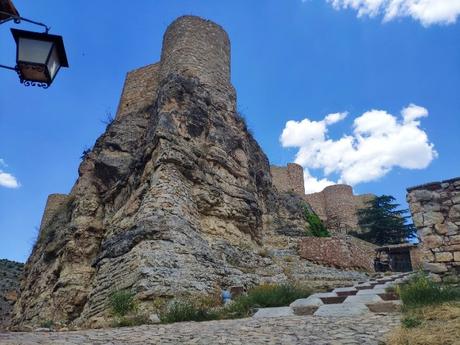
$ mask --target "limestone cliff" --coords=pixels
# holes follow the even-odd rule
[[[149,308],[152,300],[196,292],[209,293],[216,289],[233,285],[248,286],[265,281],[282,281],[288,279],[322,281],[350,280],[359,278],[359,274],[324,268],[300,260],[296,255],[296,236],[302,236],[307,226],[302,214],[302,199],[297,196],[278,192],[273,188],[268,159],[250,134],[236,110],[236,93],[230,82],[230,42],[224,30],[213,22],[190,16],[178,18],[169,26],[164,36],[161,61],[128,74],[116,118],[85,156],[79,168],[79,178],[68,195],[50,195],[40,228],[40,237],[25,267],[25,276],[14,312],[15,324],[20,327],[37,325],[44,320],[52,320],[56,323],[90,326],[102,323],[108,315],[108,296],[115,290],[129,288],[135,292],[142,308]],[[295,258],[286,263],[282,258],[290,254]],[[290,271],[285,267],[296,264],[296,269]]]
[[[19,281],[21,273],[22,273],[23,265],[24,264],[8,260],[2,259],[0,261],[0,331],[6,329],[10,324],[11,309],[18,297],[19,289]]]

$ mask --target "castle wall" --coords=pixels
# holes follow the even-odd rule
[[[375,250],[376,246],[370,243],[361,240],[351,236],[344,237],[331,237],[327,238],[315,237],[309,237],[302,239],[299,243],[299,255],[304,259],[323,265],[331,266],[342,269],[354,269],[365,270],[370,272],[374,271],[373,261],[375,256]]]
[[[159,63],[155,63],[132,71],[127,74],[119,104],[116,117],[118,119],[128,114],[139,111],[152,104],[156,96],[159,80]]]
[[[326,187],[322,192],[314,193],[305,195],[304,198],[310,205],[315,212],[325,224],[328,229],[334,233],[345,234],[351,231],[360,231],[358,223],[357,211],[366,207],[366,203],[374,198],[373,194],[357,195],[353,195],[352,187],[347,185],[338,184]]]
[[[353,194],[352,186],[340,184],[326,187],[322,192],[325,198],[326,212],[327,217],[326,224],[328,228],[331,228],[342,233],[346,233],[350,230],[356,230],[358,221],[356,214],[357,209]]]
[[[286,192],[294,192],[302,195],[305,193],[303,173],[303,169],[300,165],[293,163],[288,163],[286,167],[271,166],[270,168],[271,176],[272,174],[273,183],[279,191]]]
[[[425,270],[439,276],[443,280],[453,278],[457,280],[460,273],[460,178],[455,178],[450,180],[435,182],[419,186],[408,188],[407,200],[409,204],[414,224],[417,228],[421,243],[423,266]]]
[[[42,218],[40,226],[40,230],[46,227],[51,222],[53,218],[56,214],[59,209],[66,205],[69,200],[69,195],[65,194],[50,194],[47,199],[45,209]]]
[[[360,231],[358,224],[357,210],[367,207],[366,203],[374,198],[374,194],[353,195],[353,191],[351,186],[343,184],[330,185],[320,192],[308,194],[304,194],[305,187],[304,186],[303,169],[300,165],[293,163],[289,163],[286,167],[272,166],[270,167],[273,183],[279,191],[286,192],[295,192],[302,196],[306,202],[310,205],[313,210],[324,223],[329,230],[336,234],[345,234],[351,231]]]
[[[326,210],[327,210],[326,204],[325,197],[323,192],[316,192],[318,193],[313,193],[304,195],[304,198],[307,202],[312,208],[313,210],[323,222],[327,222],[327,214]]]
[[[201,82],[211,85],[220,91],[228,93],[236,98],[235,92],[230,83],[230,43],[227,33],[218,25],[210,21],[202,20],[196,17],[185,16],[179,18],[170,25],[164,35],[163,42],[163,48],[160,62],[142,67],[129,72],[126,77],[116,116],[117,119],[129,114],[140,111],[154,102],[159,85],[160,80],[164,80],[169,74],[180,74],[197,76]]]

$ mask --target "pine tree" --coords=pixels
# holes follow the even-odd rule
[[[394,203],[395,197],[388,195],[381,195],[367,202],[368,207],[358,210],[357,214],[359,219],[358,224],[364,231],[361,233],[351,233],[355,236],[377,245],[382,245],[404,243],[410,239],[416,237],[416,227],[407,220],[411,217],[407,216],[408,210],[404,209],[398,210],[399,204]]]

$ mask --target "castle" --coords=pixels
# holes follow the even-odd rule
[[[313,210],[325,224],[328,230],[335,234],[346,234],[352,231],[360,231],[358,223],[357,210],[367,207],[367,203],[374,198],[374,194],[354,195],[351,186],[342,184],[331,185],[325,188],[321,192],[309,194],[305,194],[303,170],[300,165],[294,163],[290,163],[285,167],[271,166],[270,168],[273,179],[273,183],[279,191],[288,192],[293,192],[299,195],[310,205]]]
[[[267,157],[249,132],[236,110],[236,93],[230,81],[230,41],[225,31],[218,24],[193,16],[183,16],[174,21],[165,32],[160,62],[140,68],[128,73],[115,120],[97,140],[93,148],[82,157],[78,179],[69,194],[52,194],[48,199],[37,242],[25,266],[20,295],[14,307],[13,324],[18,329],[35,327],[47,319],[61,326],[98,327],[110,324],[109,298],[115,291],[127,289],[135,293],[140,313],[150,313],[155,306],[152,301],[164,301],[183,295],[213,293],[217,290],[238,287],[244,288],[263,283],[278,283],[290,280],[329,288],[365,278],[363,272],[347,271],[317,265],[300,257],[298,251],[300,239],[304,239],[308,224],[304,216],[305,196],[301,193],[289,193],[275,187]]]

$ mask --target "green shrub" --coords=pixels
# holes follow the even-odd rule
[[[194,302],[188,299],[183,299],[174,301],[167,307],[164,313],[160,314],[160,318],[161,322],[165,323],[169,323],[187,321],[203,321],[214,320],[219,318],[219,313],[202,305],[198,305]]]
[[[275,285],[261,285],[256,287],[252,289],[248,292],[247,297],[252,307],[275,307],[284,306],[288,305],[296,299],[308,297],[312,292],[308,289],[291,284],[287,284]]]
[[[418,317],[411,315],[404,317],[401,321],[402,324],[404,328],[412,328],[417,327],[422,324],[422,322]]]
[[[127,315],[130,312],[134,311],[135,309],[134,293],[127,290],[120,290],[114,292],[110,297],[110,304],[113,314],[120,317]]]
[[[292,284],[272,285],[267,284],[256,287],[252,289],[246,294],[238,296],[230,303],[224,306],[220,306],[220,296],[213,295],[202,297],[197,296],[190,298],[173,301],[164,311],[160,313],[160,320],[164,323],[168,323],[186,321],[204,321],[220,319],[229,319],[249,317],[257,308],[266,307],[276,307],[288,305],[296,299],[308,297],[311,293],[310,289]]]
[[[55,323],[51,320],[46,320],[42,322],[41,321],[40,327],[45,328],[53,328],[54,324]]]
[[[432,304],[438,304],[450,301],[460,300],[460,287],[444,286],[438,283],[436,283],[425,274],[419,273],[413,277],[406,283],[399,286],[399,294],[405,308],[410,308],[419,307]]]
[[[228,305],[224,307],[221,314],[221,318],[240,318],[250,316],[256,308],[269,307],[276,307],[288,305],[297,299],[307,297],[311,294],[311,290],[307,288],[287,283],[286,284],[276,285],[271,285],[267,284],[258,286],[248,291],[246,295],[239,296]]]
[[[304,207],[304,215],[309,225],[309,231],[308,229],[307,234],[308,236],[319,237],[330,237],[331,235],[324,225],[320,218],[314,213],[310,212],[307,207]]]

